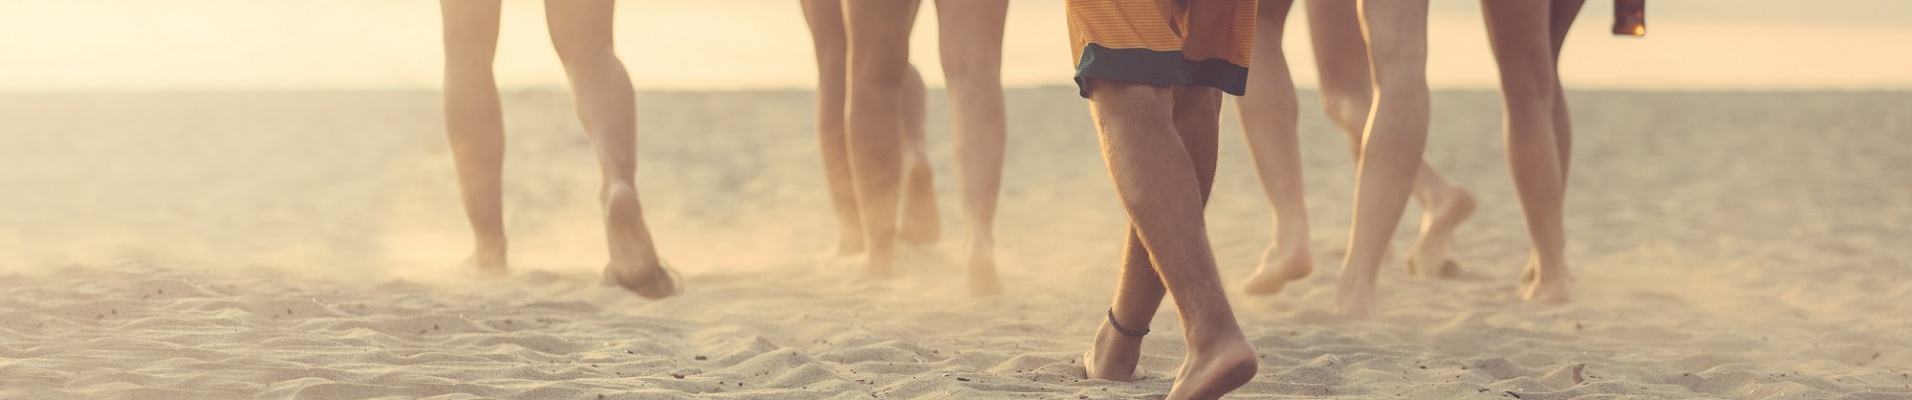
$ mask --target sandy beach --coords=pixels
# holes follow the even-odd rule
[[[1184,350],[1172,305],[1157,314],[1142,363],[1150,378],[1133,383],[1085,379],[1079,360],[1109,301],[1125,219],[1102,162],[1085,104],[1070,86],[1009,90],[1009,141],[997,236],[1007,295],[977,299],[965,295],[946,97],[931,92],[929,131],[945,228],[942,248],[908,248],[893,280],[876,281],[820,258],[836,235],[819,164],[810,91],[640,92],[638,185],[660,252],[686,279],[686,293],[654,302],[596,283],[605,258],[593,155],[564,91],[507,92],[506,217],[514,274],[491,280],[457,267],[469,246],[436,92],[221,92],[120,94],[0,94],[0,399],[368,398],[719,399],[1144,399],[1164,396]],[[1465,273],[1449,281],[1410,278],[1397,262],[1384,267],[1374,317],[1358,320],[1333,316],[1334,278],[1346,245],[1354,169],[1343,136],[1322,116],[1313,92],[1302,93],[1300,125],[1316,273],[1272,297],[1228,294],[1261,359],[1259,375],[1230,398],[1477,399],[1907,399],[1912,397],[1912,157],[1912,92],[1571,92],[1575,143],[1566,219],[1576,301],[1549,307],[1520,302],[1515,280],[1529,244],[1500,144],[1500,98],[1492,91],[1438,91],[1426,159],[1479,198],[1479,210],[1450,247]],[[1219,177],[1207,219],[1226,285],[1236,291],[1269,241],[1272,220],[1230,104],[1225,113]],[[1411,206],[1395,248],[1412,244],[1419,211]]]

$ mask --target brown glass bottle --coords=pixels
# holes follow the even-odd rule
[[[1626,36],[1643,36],[1646,32],[1644,14],[1645,0],[1615,0],[1614,9],[1614,21],[1611,34]]]

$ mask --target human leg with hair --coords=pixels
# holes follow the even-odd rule
[[[1168,399],[1216,399],[1250,381],[1257,367],[1254,350],[1246,341],[1228,303],[1205,229],[1203,209],[1213,178],[1221,98],[1218,89],[1240,95],[1246,87],[1255,12],[1254,1],[1218,1],[1169,6],[1149,0],[1115,1],[1070,0],[1067,6],[1071,40],[1077,61],[1077,82],[1091,108],[1106,161],[1118,195],[1130,219],[1124,261],[1106,323],[1099,330],[1084,360],[1089,378],[1130,381],[1137,377],[1135,366],[1147,325],[1164,296],[1173,296],[1188,348]]]
[[[1216,398],[1246,383],[1256,371],[1255,353],[1237,324],[1222,287],[1202,218],[1206,188],[1212,184],[1217,124],[1202,119],[1219,120],[1220,93],[1212,89],[1164,87],[1098,79],[1091,82],[1090,99],[1110,173],[1131,219],[1131,234],[1146,253],[1147,260],[1126,259],[1110,314],[1111,321],[1126,327],[1145,327],[1165,294],[1174,296],[1189,350],[1168,398]],[[1135,363],[1139,356],[1140,338],[1116,330],[1112,323],[1102,328],[1085,362],[1092,378],[1133,381]],[[1128,253],[1135,257],[1137,244],[1131,242]]]

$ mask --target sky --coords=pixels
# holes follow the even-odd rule
[[[440,86],[442,59],[437,2],[388,0],[268,1],[244,0],[0,0],[0,92],[310,90],[435,90]],[[1912,2],[1897,0],[1655,0],[1648,5],[1649,35],[1642,39],[1610,36],[1611,1],[1590,0],[1571,31],[1560,68],[1566,86],[1583,89],[1658,90],[1912,90]],[[617,48],[639,88],[659,90],[800,89],[814,87],[815,67],[807,30],[795,0],[741,0],[707,1],[629,0],[617,5]],[[1006,87],[1069,85],[1071,69],[1061,0],[1013,0],[1007,24],[1003,75]],[[1431,0],[1429,81],[1436,89],[1493,89],[1497,81],[1477,0]],[[541,1],[506,0],[496,64],[499,83],[506,90],[562,88],[566,81],[545,33]],[[912,38],[912,59],[933,87],[941,85],[933,1],[925,1]],[[1304,12],[1291,12],[1283,46],[1298,86],[1313,87],[1315,77]]]

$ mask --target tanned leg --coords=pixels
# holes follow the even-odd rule
[[[1177,89],[1096,79],[1090,81],[1090,100],[1112,177],[1142,245],[1147,249],[1161,286],[1174,297],[1187,340],[1188,352],[1168,399],[1213,399],[1246,383],[1256,371],[1256,356],[1236,322],[1221,285],[1203,222],[1203,175],[1212,177],[1216,128],[1202,119],[1219,119],[1220,93],[1211,89]],[[1116,320],[1126,326],[1145,323],[1136,310],[1121,307],[1159,301],[1162,294],[1156,286],[1128,279],[1140,273],[1124,272],[1116,294]],[[1132,380],[1133,364],[1127,365],[1128,373],[1104,360],[1139,350],[1106,348],[1099,333],[1096,347],[1087,358],[1092,378]],[[1131,301],[1127,296],[1142,296],[1146,298]]]
[[[898,105],[902,109],[904,165],[900,220],[897,239],[904,243],[922,246],[933,245],[941,236],[940,214],[938,209],[932,171],[928,158],[926,138],[926,87],[918,70],[912,65],[908,70],[903,88],[902,102]]]
[[[897,215],[902,182],[902,137],[905,133],[902,103],[908,72],[908,39],[917,1],[849,0],[844,3],[846,30],[849,40],[848,64],[847,133],[850,162],[868,248],[866,270],[873,278],[892,276],[895,255]]]
[[[1568,187],[1572,141],[1572,129],[1564,89],[1556,78],[1553,120],[1556,145],[1559,149],[1559,155],[1563,193]],[[1550,34],[1553,60],[1557,68],[1567,32],[1584,4],[1584,0],[1554,0],[1550,12]],[[1522,269],[1521,282],[1530,284],[1536,275],[1538,263],[1534,261],[1539,255],[1530,255],[1530,262]]]
[[[457,170],[461,196],[474,237],[474,249],[466,262],[480,272],[493,275],[507,274],[507,244],[502,221],[502,170],[505,145],[500,103],[492,67],[498,32],[500,2],[496,0],[446,0],[441,2],[444,34],[445,65],[444,98],[448,136]]]
[[[1311,38],[1314,44],[1322,102],[1330,118],[1349,138],[1353,153],[1358,161],[1373,95],[1366,41],[1360,27],[1360,18],[1356,2],[1339,0],[1309,0],[1307,5]],[[1446,247],[1454,232],[1474,211],[1475,201],[1471,193],[1449,182],[1429,164],[1422,162],[1415,178],[1414,195],[1423,209],[1420,237],[1404,264],[1411,274],[1429,277],[1450,277],[1459,275],[1460,267],[1447,256]],[[1435,268],[1420,268],[1421,264]]]
[[[813,38],[818,71],[817,110],[819,143],[822,162],[837,223],[838,240],[832,258],[844,258],[862,255],[866,249],[863,226],[855,192],[845,132],[845,110],[847,62],[847,39],[839,0],[802,0],[802,8]]]
[[[968,289],[974,295],[992,295],[1002,292],[994,257],[994,220],[999,196],[1006,141],[1006,113],[1000,76],[1004,26],[1008,7],[1008,0],[938,0],[936,4],[941,33],[939,46],[953,111],[955,160],[960,183],[964,220],[969,236],[967,245]]]
[[[1368,40],[1375,96],[1358,163],[1353,225],[1347,257],[1342,266],[1336,312],[1343,315],[1360,317],[1370,314],[1377,271],[1409,197],[1424,148],[1429,121],[1428,90],[1425,77],[1427,4],[1425,0],[1379,2],[1363,0],[1360,5],[1363,30]]]
[[[1281,46],[1285,21],[1293,0],[1266,0],[1259,4],[1252,53],[1247,92],[1237,102],[1245,138],[1263,188],[1274,213],[1274,237],[1243,289],[1247,294],[1266,295],[1278,293],[1288,282],[1305,277],[1314,270],[1309,250],[1309,231],[1304,195],[1301,154],[1296,133],[1297,108],[1295,90]]]
[[[1534,280],[1522,287],[1522,297],[1530,301],[1545,303],[1567,302],[1570,298],[1564,250],[1565,238],[1563,223],[1564,183],[1559,156],[1561,150],[1553,133],[1557,79],[1551,42],[1549,3],[1508,0],[1484,0],[1482,6],[1491,42],[1501,74],[1507,154],[1532,241]]]
[[[547,25],[555,47],[569,77],[580,119],[596,150],[602,174],[600,198],[603,204],[610,261],[605,270],[606,280],[647,298],[662,298],[676,293],[675,284],[660,262],[650,233],[645,223],[634,179],[636,164],[636,114],[634,92],[626,69],[613,50],[612,39],[613,0],[546,0]]]

